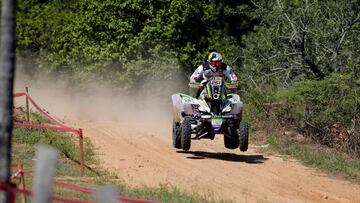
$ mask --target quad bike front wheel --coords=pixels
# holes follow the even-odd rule
[[[189,118],[185,118],[183,122],[182,121],[181,130],[181,147],[184,151],[188,151],[190,149],[191,145],[191,120]]]
[[[248,123],[245,121],[241,121],[239,127],[239,146],[240,150],[244,152],[247,151],[248,147],[249,130]]]
[[[233,132],[230,136],[224,135],[224,144],[226,148],[231,149],[235,149],[239,147],[239,141],[238,137],[237,130],[233,130],[236,132],[234,134]],[[237,136],[234,136],[235,135]]]
[[[173,122],[173,130],[172,135],[173,147],[179,149],[181,149],[181,128],[179,123],[175,122]]]
[[[230,138],[226,136],[224,136],[224,144],[226,148],[231,149],[237,149],[235,148],[239,147],[239,141],[238,139]]]

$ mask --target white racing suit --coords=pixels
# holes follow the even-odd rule
[[[191,76],[190,78],[190,82],[204,82],[209,80],[213,74],[216,74],[223,75],[224,78],[225,76],[225,80],[229,80],[232,82],[237,82],[238,80],[237,76],[233,70],[230,66],[223,63],[222,64],[221,66],[217,68],[210,65],[209,62],[205,62],[197,68]],[[239,108],[241,109],[238,115],[241,121],[242,115],[243,102],[241,101],[239,95],[235,94],[232,95],[233,99],[237,100]],[[197,99],[204,96],[202,90],[198,90],[196,97]],[[202,81],[200,80],[203,79]]]
[[[232,82],[237,82],[237,77],[235,73],[229,65],[223,64],[219,68],[213,67],[207,62],[205,62],[205,63],[199,66],[190,77],[190,82],[195,82],[202,78],[207,81],[213,74],[218,74],[223,75],[225,76],[225,80],[229,80]]]

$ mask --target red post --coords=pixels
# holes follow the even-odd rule
[[[28,87],[25,87],[26,93],[27,93],[26,96],[26,109],[27,115],[26,113],[27,117],[27,121],[29,124],[30,120],[30,116],[29,107],[28,92]]]
[[[85,175],[84,174],[84,155],[83,140],[83,132],[81,128],[79,130],[79,140],[80,152],[80,156],[81,172],[81,176]]]
[[[20,184],[22,188],[21,189],[25,190],[26,188],[25,181],[24,170],[22,165],[20,165],[19,168],[20,172],[21,170],[20,175],[20,181],[19,185]],[[22,203],[27,203],[26,196],[26,195],[24,192],[22,195]]]

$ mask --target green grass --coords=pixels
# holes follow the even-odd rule
[[[286,137],[281,138],[273,135],[267,138],[267,144],[269,144],[269,147],[263,150],[273,152],[277,152],[284,155],[288,155],[297,159],[301,161],[307,165],[316,167],[329,172],[334,172],[342,174],[354,180],[358,183],[360,183],[360,160],[351,159],[345,158],[341,156],[331,152],[325,152],[314,148],[310,146],[304,145],[297,142]]]
[[[31,129],[19,127],[15,127],[13,131],[13,142],[12,163],[22,163],[26,171],[33,173],[34,161],[37,144],[43,144],[48,145],[58,150],[60,156],[58,164],[56,178],[66,182],[70,182],[78,185],[82,185],[88,187],[109,184],[117,185],[121,194],[129,196],[165,202],[226,202],[222,200],[217,200],[208,196],[201,196],[197,194],[190,194],[182,191],[177,188],[167,184],[156,187],[141,187],[133,188],[125,184],[122,179],[101,168],[94,155],[93,148],[89,140],[85,139],[85,164],[92,167],[85,168],[85,176],[81,177],[80,174],[78,142],[77,137],[70,134],[48,130],[40,129]],[[79,193],[65,189],[55,187],[54,194],[65,196],[71,198],[87,200],[95,200],[91,195]],[[30,189],[32,183],[31,178],[26,177],[26,187]],[[20,202],[20,196],[17,201]]]

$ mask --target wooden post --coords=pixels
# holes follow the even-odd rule
[[[25,190],[26,189],[24,172],[23,165],[20,165],[19,168],[21,170],[20,175],[20,183],[19,183],[21,187],[21,189]],[[22,201],[20,202],[24,203],[27,203],[26,196],[26,195],[24,192],[22,195]]]
[[[81,172],[81,176],[85,175],[84,174],[84,154],[83,139],[83,132],[81,128],[79,130],[79,140],[80,156]]]
[[[353,149],[354,153],[360,155],[360,104],[358,102],[360,101],[357,101],[355,113],[354,126],[354,132],[352,136],[350,136],[349,143],[350,141],[349,146],[351,146]]]
[[[15,18],[16,0],[1,0],[1,39],[0,46],[1,44],[0,77],[0,182],[10,185],[11,161],[11,143],[12,139],[13,117],[13,87],[15,67],[15,61],[16,53],[15,55],[16,38],[15,34],[16,20]],[[9,191],[0,191],[0,202],[10,202],[12,195]]]
[[[30,122],[30,118],[29,105],[28,92],[29,94],[28,87],[25,87],[26,93],[27,93],[26,98],[26,108],[27,122],[29,123]]]
[[[110,203],[114,203],[118,202],[118,194],[116,190],[116,187],[112,185],[104,185],[106,186],[101,186],[97,188],[95,194],[95,198],[97,203],[105,203],[103,202]]]
[[[55,174],[58,158],[58,152],[54,149],[44,146],[39,146],[36,155],[37,162],[36,162],[34,179],[33,182],[33,196],[31,202],[42,203],[46,203],[51,202],[51,198],[53,182],[53,178]]]

